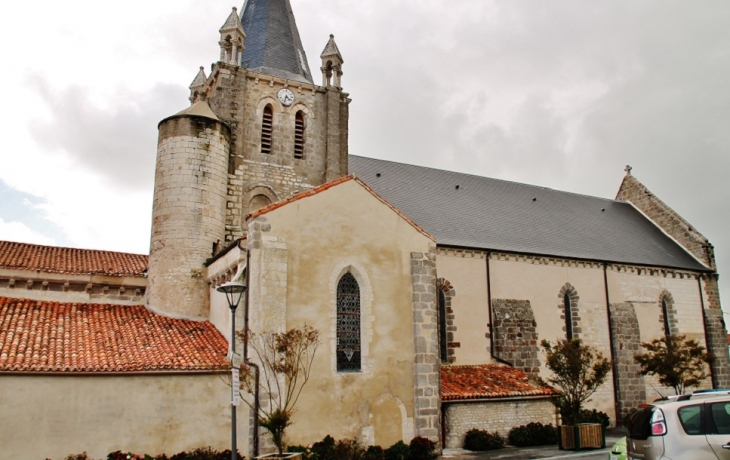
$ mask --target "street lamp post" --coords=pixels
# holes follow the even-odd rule
[[[237,460],[236,412],[236,407],[238,399],[238,392],[239,370],[237,366],[240,360],[236,360],[235,335],[235,312],[246,288],[244,284],[236,282],[228,282],[216,288],[217,291],[225,294],[231,311],[231,359],[232,363],[231,422],[231,443],[232,449],[231,456],[231,460]]]

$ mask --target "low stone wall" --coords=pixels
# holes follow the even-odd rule
[[[509,431],[514,427],[534,422],[556,425],[555,408],[549,399],[472,402],[451,402],[444,404],[446,433],[445,434],[445,448],[463,448],[464,439],[467,432],[474,428],[485,430],[491,433],[497,431],[506,438]]]

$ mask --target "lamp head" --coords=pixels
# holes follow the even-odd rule
[[[225,294],[231,310],[235,310],[237,307],[246,289],[245,285],[241,283],[232,281],[223,284],[215,289],[218,291]]]

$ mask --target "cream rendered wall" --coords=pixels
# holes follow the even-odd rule
[[[607,359],[611,358],[610,343],[602,264],[586,263],[566,260],[498,255],[493,254],[490,262],[492,299],[516,299],[529,300],[535,316],[539,340],[546,339],[553,342],[557,339],[565,338],[564,323],[560,316],[563,308],[563,298],[558,296],[565,283],[570,283],[579,295],[578,307],[581,331],[578,335],[585,343],[599,349]],[[610,373],[606,382],[593,396],[591,401],[585,406],[605,412],[613,419],[615,414],[614,401],[613,378]],[[544,378],[549,376],[549,372],[543,365],[540,370],[540,375]],[[540,360],[544,363],[544,354],[540,352]],[[459,285],[454,282],[454,287],[458,290]]]
[[[612,303],[629,302],[633,304],[639,324],[641,342],[649,342],[664,335],[660,297],[665,290],[672,296],[678,332],[690,339],[694,339],[707,349],[704,331],[702,304],[698,282],[692,273],[676,273],[632,267],[622,267],[608,271],[610,300]],[[647,402],[652,401],[661,395],[674,394],[673,390],[659,384],[657,378],[645,376]],[[711,379],[706,379],[699,388],[711,388]]]
[[[294,424],[288,431],[290,443],[312,443],[329,434],[337,438],[357,438],[366,443],[386,444],[395,439],[409,440],[413,436],[414,398],[414,342],[410,255],[412,251],[427,253],[433,242],[353,179],[270,212],[255,220],[263,229],[260,244],[253,231],[248,232],[253,246],[259,244],[265,249],[252,251],[252,284],[265,282],[266,273],[254,273],[259,256],[256,252],[275,251],[273,258],[264,259],[265,266],[278,273],[269,281],[286,291],[286,327],[300,326],[306,322],[320,331],[322,342],[315,359],[312,379],[305,388],[294,416]],[[336,370],[335,347],[336,290],[339,279],[349,269],[359,283],[361,299],[362,372],[339,374]],[[270,291],[263,293],[263,287],[252,286],[252,328],[262,311],[281,307],[255,304],[267,298],[280,299]],[[395,437],[377,438],[384,430],[373,424],[387,420],[388,427],[397,426],[401,428]]]
[[[454,333],[454,341],[459,343],[460,347],[454,349],[456,359],[454,365],[483,364],[493,362],[490,355],[490,341],[487,337],[489,318],[487,286],[487,274],[485,253],[459,251],[461,252],[441,250],[437,259],[437,276],[450,282],[456,291],[451,300],[451,306],[454,313],[454,325],[457,329]]]
[[[198,447],[211,446],[220,450],[230,448],[230,390],[217,375],[169,375],[90,377],[34,375],[30,376],[5,376],[0,377],[0,405],[2,412],[0,419],[0,444],[3,458],[16,459],[62,459],[69,455],[86,451],[91,458],[105,458],[108,453],[118,450],[155,455],[162,453],[169,455]],[[239,452],[247,454],[248,411],[239,411],[237,425]]]

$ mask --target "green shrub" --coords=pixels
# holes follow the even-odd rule
[[[313,444],[311,450],[314,455],[316,455],[318,460],[337,460],[335,453],[335,440],[329,434],[321,441],[317,442]]]
[[[218,451],[210,447],[204,447],[195,449],[189,452],[180,452],[169,457],[164,454],[160,454],[155,456],[135,454],[128,452],[116,451],[107,455],[107,460],[196,460],[230,460],[232,451],[228,450]],[[244,460],[246,458],[237,453],[237,460]],[[81,458],[72,458],[72,460],[85,460],[86,456]]]
[[[594,410],[581,410],[579,418],[580,423],[600,423],[604,429],[608,428],[610,424],[610,418],[605,412]]]
[[[385,460],[410,460],[410,448],[403,441],[399,441],[393,445],[386,450],[385,451]]]
[[[467,432],[465,437],[464,446],[465,449],[473,451],[481,451],[496,450],[502,448],[504,445],[504,439],[498,432],[490,433],[486,430],[472,429]]]
[[[423,437],[417,436],[411,440],[409,447],[411,460],[432,460],[436,458],[435,449],[435,443],[428,439]]]
[[[86,451],[84,451],[84,452],[80,454],[75,454],[69,455],[64,459],[67,460],[93,460],[88,455]]]
[[[557,429],[550,424],[544,425],[538,422],[534,422],[521,426],[512,428],[508,435],[509,444],[519,447],[524,447],[540,445],[557,444]]]
[[[385,460],[385,454],[383,449],[379,446],[369,446],[366,451],[363,457],[363,460]]]
[[[339,460],[362,460],[366,450],[354,439],[346,439],[344,440],[340,440],[335,443],[335,458]]]

